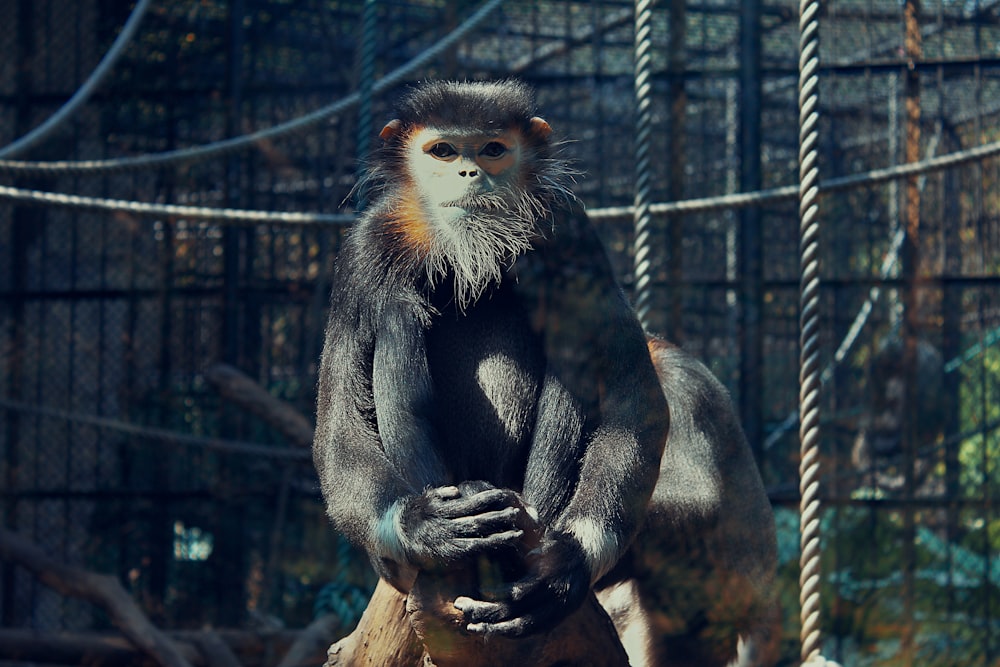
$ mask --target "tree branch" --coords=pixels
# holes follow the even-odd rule
[[[223,398],[232,402],[259,418],[280,432],[294,445],[306,448],[313,446],[313,427],[310,421],[291,405],[273,396],[247,375],[234,367],[218,362],[207,368],[204,372],[206,380],[213,385]]]
[[[63,595],[87,600],[104,608],[113,622],[132,643],[164,667],[191,667],[191,663],[182,655],[174,643],[150,622],[143,612],[116,578],[67,565],[52,558],[33,543],[4,528],[0,528],[0,558],[17,563],[35,575],[40,581]]]

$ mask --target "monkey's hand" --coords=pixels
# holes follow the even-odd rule
[[[550,534],[544,538],[539,548],[533,551],[526,559],[530,569],[529,575],[499,592],[498,601],[480,601],[465,597],[455,599],[454,606],[464,613],[468,632],[480,635],[494,634],[515,637],[545,631],[553,627],[580,606],[590,589],[590,572],[582,549],[576,540],[565,534]]]
[[[480,552],[518,541],[524,535],[522,530],[524,507],[516,493],[510,490],[494,488],[486,483],[466,482],[459,486],[444,486],[429,489],[404,501],[400,515],[402,547],[407,559],[412,564],[424,569],[445,565]]]

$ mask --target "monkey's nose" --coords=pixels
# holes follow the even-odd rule
[[[478,174],[478,170],[459,170],[459,175],[463,177],[467,176],[470,177],[476,177]]]

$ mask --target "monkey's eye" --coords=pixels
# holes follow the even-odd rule
[[[439,159],[446,159],[457,155],[457,152],[452,145],[444,142],[440,142],[433,145],[428,151],[430,154]]]
[[[493,141],[486,144],[480,151],[480,155],[489,158],[496,158],[500,157],[506,153],[508,149],[504,144],[496,141]]]

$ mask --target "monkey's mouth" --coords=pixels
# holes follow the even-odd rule
[[[484,212],[495,212],[505,210],[508,206],[504,199],[495,193],[489,193],[491,194],[471,195],[454,200],[443,202],[439,205],[443,208],[458,208],[470,213]]]

